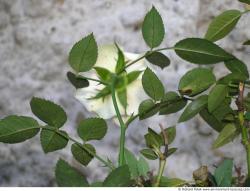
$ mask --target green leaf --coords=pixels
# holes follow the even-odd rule
[[[187,72],[180,80],[178,89],[181,94],[190,96],[194,96],[206,90],[213,84],[216,82],[216,79],[211,69],[201,68],[196,68]]]
[[[180,187],[186,184],[187,184],[187,182],[183,180],[176,178],[170,178],[163,176],[162,176],[160,181],[160,185],[158,186],[163,187]]]
[[[237,130],[234,124],[230,123],[226,125],[222,130],[217,138],[214,142],[213,145],[213,149],[216,149],[223,146],[228,143],[232,141],[235,136],[237,132]]]
[[[169,148],[167,153],[167,157],[168,157],[175,153],[178,149],[176,148]]]
[[[107,96],[111,94],[110,88],[106,86],[107,87],[105,87],[101,90],[94,96],[89,99],[98,99],[103,98],[103,99]]]
[[[118,74],[124,70],[125,66],[125,58],[123,53],[117,44],[115,44],[118,50],[118,57],[116,65],[115,72]]]
[[[224,128],[224,124],[216,118],[213,114],[209,113],[207,108],[205,108],[201,110],[199,114],[200,114],[200,115],[203,119],[203,120],[207,122],[207,124],[211,126],[212,128],[218,132],[219,132]]]
[[[86,166],[90,163],[89,162],[95,157],[89,153],[88,151],[89,149],[92,153],[96,153],[96,151],[94,147],[90,144],[86,144],[82,145],[82,147],[75,143],[71,145],[71,151],[74,157],[77,161],[85,166]],[[86,150],[84,149],[85,147],[86,149]]]
[[[123,165],[113,170],[106,178],[103,183],[103,186],[106,187],[126,187],[130,186],[131,179],[130,175],[129,168],[127,165]]]
[[[71,83],[76,89],[88,87],[89,85],[89,84],[88,80],[83,78],[80,76],[78,76],[71,72],[67,72],[67,77],[68,79]]]
[[[12,115],[4,118],[0,120],[0,142],[13,144],[11,143],[17,143],[22,142],[35,136],[39,131],[40,130],[39,125],[37,122],[37,121],[30,117],[20,116],[16,116]]]
[[[206,39],[214,42],[223,38],[231,32],[234,28],[238,22],[242,14],[240,11],[236,10],[228,10],[218,15],[220,16],[215,17],[209,26],[209,27],[205,36]]]
[[[229,86],[229,88],[228,95],[232,97],[235,96],[237,96],[239,92],[239,89],[237,87],[233,87]]]
[[[149,99],[142,101],[140,105],[139,106],[138,112],[139,114],[139,119],[142,120],[150,117],[156,114],[159,110],[159,106],[156,104],[155,104],[153,100]]]
[[[158,159],[158,157],[156,153],[151,149],[142,149],[140,152],[143,156],[150,160],[154,160]]]
[[[165,55],[160,52],[154,52],[150,53],[147,57],[146,55],[147,62],[148,61],[152,64],[158,66],[162,69],[163,69],[168,66],[170,65],[170,59]]]
[[[183,122],[188,120],[192,118],[197,114],[205,107],[206,107],[208,99],[208,96],[207,95],[203,95],[199,97],[195,100],[190,103],[186,108],[180,117],[178,123]]]
[[[160,104],[160,110],[159,114],[162,115],[166,115],[168,114],[175,113],[181,110],[186,106],[187,102],[187,100],[180,97],[176,92],[172,92],[170,91],[165,94]]]
[[[170,127],[169,127],[165,129],[164,128],[164,132],[165,132],[167,136],[169,146],[172,142],[173,142],[176,136],[176,127],[174,126]],[[162,131],[160,134],[162,138],[162,140],[164,140],[164,137]],[[164,144],[164,141],[162,141],[163,142]]]
[[[232,176],[233,164],[233,160],[229,159],[225,159],[227,160],[224,160],[222,164],[220,164],[218,168],[216,168],[214,176],[217,184],[220,187],[230,187],[232,184]]]
[[[46,129],[42,129],[40,136],[41,145],[45,153],[51,152],[62,149],[67,146],[68,140],[68,139],[64,137],[68,137],[67,133],[64,131],[60,131],[56,132],[57,130],[56,128],[47,126],[46,127],[51,129],[52,130]],[[64,136],[61,135],[60,134],[60,133],[64,135]]]
[[[142,72],[143,71],[133,71],[129,73],[128,73],[126,77],[127,77],[127,83],[129,84],[136,80],[140,75]]]
[[[219,84],[217,85],[213,88],[209,94],[208,99],[208,111],[212,113],[217,107],[218,109],[218,105],[219,107],[221,103],[225,100],[227,95],[228,95],[228,87],[225,85],[221,85]]]
[[[250,112],[246,112],[244,118],[246,119],[244,120],[250,121]]]
[[[160,148],[161,145],[163,145],[163,139],[161,135],[160,135],[150,128],[148,128],[148,133],[144,136],[146,141],[146,145],[150,148],[154,148],[155,147]]]
[[[142,85],[144,89],[148,96],[157,101],[158,100],[160,100],[164,95],[164,88],[162,83],[158,78],[155,73],[153,73],[148,67],[143,74],[142,79]]]
[[[127,89],[126,88],[119,91],[117,91],[117,94],[119,101],[125,110],[126,110],[127,106],[128,106],[127,99]]]
[[[112,74],[108,69],[100,67],[94,67],[95,70],[98,75],[99,79],[103,81],[109,81],[110,78],[111,80],[111,76]]]
[[[248,40],[244,42],[243,45],[250,45],[250,40]],[[250,1],[250,0],[249,0],[249,1]]]
[[[59,159],[57,163],[55,173],[56,177],[56,181],[59,187],[88,187],[89,185],[87,181],[83,175],[79,173],[76,169],[72,167],[65,161],[61,159]]]
[[[239,0],[240,2],[245,3],[250,5],[250,0]]]
[[[160,15],[154,6],[153,6],[151,10],[147,13],[144,19],[142,26],[142,34],[144,39],[146,43],[151,49],[160,45],[163,40],[165,33],[165,31],[163,21]]]
[[[126,164],[128,165],[132,180],[133,179],[134,179],[138,177],[139,175],[138,171],[137,166],[138,161],[137,160],[133,153],[131,152],[127,149],[125,149],[124,156]]]
[[[197,64],[214,64],[220,62],[229,60],[235,58],[230,54],[228,53],[217,45],[210,41],[205,39],[195,38],[188,38],[183,40],[182,40],[177,43],[174,48],[177,55],[181,57],[183,59],[192,63]]]
[[[72,68],[77,72],[85,72],[90,70],[95,64],[97,60],[98,53],[98,49],[93,33],[91,33],[75,44],[72,48],[69,54],[69,63]]]
[[[175,113],[181,110],[186,106],[187,102],[186,100],[182,99],[183,100],[179,100],[175,103],[165,104],[162,106],[161,107],[159,115],[167,115],[173,113]]]
[[[33,97],[30,103],[30,106],[33,113],[36,116],[41,120],[51,126],[59,128],[63,126],[67,120],[67,116],[65,112],[62,108],[62,107],[48,100],[43,99],[35,97]]]
[[[78,127],[78,133],[79,137],[80,137],[85,141],[94,140],[98,140],[102,139],[105,135],[107,131],[107,125],[104,119],[100,118],[89,118],[87,119],[86,119],[81,122],[80,123]]]
[[[247,68],[246,64],[241,61],[237,59],[235,59],[225,62],[225,66],[233,73],[237,73],[241,75],[243,75],[247,78],[249,78],[248,68]]]
[[[147,177],[148,173],[150,170],[149,165],[146,160],[142,157],[140,155],[139,161],[138,159],[137,166],[138,172],[139,174],[137,175]]]
[[[214,110],[212,114],[220,121],[222,121],[225,117],[226,115],[230,114],[234,114],[234,111],[232,109],[230,105],[231,105],[231,98],[227,98],[222,102],[221,103],[215,110]]]
[[[222,84],[229,85],[231,83],[240,83],[238,82],[247,80],[247,77],[244,75],[237,73],[231,73],[223,77],[217,81],[217,84]]]

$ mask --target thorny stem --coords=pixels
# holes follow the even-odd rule
[[[121,165],[125,164],[124,156],[125,144],[125,139],[126,127],[127,127],[122,118],[117,102],[115,92],[115,90],[116,76],[113,76],[111,87],[110,86],[111,90],[112,99],[114,107],[118,120],[120,124],[120,137],[119,154],[119,166],[123,166]]]
[[[84,146],[76,140],[72,138],[65,134],[64,134],[57,130],[44,126],[40,127],[40,128],[48,130],[55,132],[59,135],[75,143],[84,150],[94,157],[106,166],[110,168],[112,171],[115,167],[112,164],[108,162],[98,155],[90,150],[86,147],[82,147]]]
[[[250,178],[250,144],[249,139],[248,130],[244,123],[244,103],[243,105],[244,97],[244,83],[241,82],[239,85],[239,94],[236,102],[238,109],[238,117],[241,129],[242,141],[243,145],[245,146],[247,158],[248,178]]]

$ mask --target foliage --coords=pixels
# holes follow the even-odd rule
[[[58,160],[55,170],[56,181],[58,186],[73,187],[102,186],[106,187],[137,186],[160,186],[164,187],[181,186],[236,186],[249,185],[250,175],[250,139],[248,130],[250,122],[250,94],[245,96],[250,86],[248,67],[244,62],[214,43],[230,34],[238,22],[248,11],[232,10],[225,11],[212,20],[209,26],[204,38],[188,38],[180,40],[172,47],[155,48],[162,44],[165,34],[163,19],[157,9],[153,6],[151,10],[147,13],[142,24],[142,35],[149,49],[134,60],[128,60],[122,48],[115,44],[117,55],[115,60],[116,64],[113,69],[103,67],[96,65],[98,58],[98,47],[93,32],[74,44],[69,54],[69,64],[73,70],[67,73],[67,77],[75,89],[89,88],[91,80],[103,88],[93,97],[88,100],[101,100],[105,102],[106,96],[111,96],[115,114],[121,129],[118,161],[114,162],[99,155],[93,141],[101,141],[108,131],[108,125],[105,119],[100,116],[93,117],[82,120],[77,126],[77,133],[79,141],[71,137],[66,131],[62,130],[67,120],[67,115],[61,106],[51,101],[41,98],[33,97],[30,103],[31,111],[41,122],[31,117],[14,115],[8,116],[0,120],[0,142],[12,144],[23,142],[35,136],[40,132],[41,147],[45,153],[61,150],[70,144],[73,157],[80,165],[87,166],[95,158],[107,168],[109,172],[104,180],[91,183],[76,169],[62,159]],[[165,128],[165,124],[159,124],[160,128],[148,127],[148,131],[145,135],[145,148],[140,149],[140,157],[125,147],[126,132],[132,122],[137,119],[144,120],[156,115],[167,115],[182,111],[178,123],[189,121],[199,114],[206,123],[219,133],[217,137],[211,146],[216,149],[232,142],[236,137],[241,136],[242,142],[245,148],[247,157],[248,174],[241,181],[240,177],[233,177],[233,159],[225,159],[215,170],[212,174],[205,165],[193,172],[193,179],[191,183],[181,179],[162,176],[168,158],[178,150],[171,146],[176,137],[178,125]],[[163,70],[171,64],[170,59],[161,52],[172,49],[181,59],[199,66],[192,69],[182,76],[179,82],[177,91],[168,91],[161,80],[151,66],[156,66]],[[127,114],[127,108],[131,100],[128,100],[129,86],[138,79],[141,80],[141,85],[148,98],[140,101],[139,107],[132,115]],[[222,77],[218,78],[210,66],[223,62],[229,73]],[[138,70],[128,71],[129,67],[144,59],[148,61],[149,67]],[[157,174],[153,173],[146,159],[159,161],[159,169]],[[89,71],[96,73],[96,78],[87,77]],[[250,43],[248,39],[241,44],[247,47]],[[240,0],[240,2],[250,4],[249,0]]]

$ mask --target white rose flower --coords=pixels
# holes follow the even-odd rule
[[[77,89],[75,96],[85,107],[89,111],[97,113],[101,117],[107,119],[111,118],[116,116],[115,110],[113,104],[111,95],[105,96],[105,98],[94,99],[90,99],[97,95],[97,93],[105,87],[105,86],[94,81],[89,81],[89,86],[81,89]],[[126,110],[126,114],[130,115],[137,112],[140,103],[147,98],[147,96],[144,91],[141,82],[141,73],[140,76],[135,80],[127,86],[127,100],[128,104]],[[98,48],[98,57],[96,62],[95,67],[101,67],[109,70],[109,71],[114,73],[118,57],[118,48],[114,45],[103,45]],[[143,71],[146,67],[146,61],[147,60],[143,59],[135,64],[127,68],[127,72],[136,71]],[[142,55],[130,53],[125,52],[124,55],[126,63],[136,59]],[[89,72],[85,73],[84,72],[84,76],[96,79],[98,79],[98,75],[94,69]],[[118,106],[123,117],[125,114],[125,109],[117,98]]]

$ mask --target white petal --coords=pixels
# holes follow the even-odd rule
[[[138,108],[141,102],[146,99],[148,98],[143,89],[141,82],[141,80],[136,80],[127,87],[127,100],[128,102],[127,113],[131,115],[133,113],[137,114],[136,113],[138,112]]]
[[[107,45],[103,45],[98,48],[98,56],[97,61],[95,65],[96,66],[105,68],[111,71],[111,72],[115,72],[115,68],[118,56],[118,54],[116,46],[114,44],[111,44]]]
[[[111,118],[116,115],[113,107],[111,96],[107,96],[104,100],[102,99],[96,99],[90,100],[88,98],[94,95],[92,95],[93,90],[90,94],[90,92],[87,88],[77,89],[75,96],[84,106],[88,111],[97,113],[100,117],[107,119]],[[92,85],[91,89],[95,88]]]
[[[97,94],[99,89],[100,90],[104,88],[104,86],[97,83],[98,82],[89,81],[90,83],[89,87],[76,90],[75,96],[84,106],[88,111],[97,113],[101,117],[108,119],[116,116],[111,96],[106,96],[104,100],[102,98],[98,99],[90,100],[89,99]],[[141,74],[140,77],[132,83],[127,87],[127,97],[128,101],[127,114],[131,115],[133,113],[137,113],[138,108],[141,101],[147,98],[147,97],[143,90],[141,83]],[[107,69],[114,73],[115,69],[116,63],[118,56],[116,45],[112,44],[110,45],[104,45],[99,47],[98,52],[98,58],[95,66],[102,67]],[[127,71],[129,72],[137,70],[144,70],[146,67],[146,61],[147,60],[143,59],[135,64],[129,67]],[[142,55],[131,53],[124,52],[126,61],[128,61],[128,65],[132,61],[140,57]],[[85,76],[97,79],[97,75],[94,70],[88,72],[83,74]],[[122,115],[126,114],[122,106],[118,100],[118,105]]]

